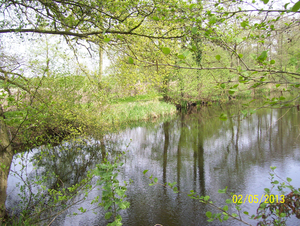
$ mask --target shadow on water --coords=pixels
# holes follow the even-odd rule
[[[166,120],[145,123],[133,126],[122,131],[101,137],[95,138],[85,142],[68,142],[59,146],[49,149],[42,147],[26,153],[22,156],[15,156],[11,168],[15,172],[22,174],[22,167],[17,163],[22,160],[26,167],[23,176],[32,180],[36,177],[48,176],[45,182],[48,188],[55,188],[63,186],[71,186],[79,182],[85,177],[88,170],[92,169],[104,157],[109,158],[115,155],[117,151],[127,151],[124,157],[124,164],[118,177],[120,181],[132,179],[134,182],[128,186],[127,197],[131,204],[130,208],[122,212],[123,225],[151,225],[160,224],[164,226],[173,225],[207,225],[205,211],[213,210],[190,198],[186,194],[192,189],[200,195],[208,195],[219,204],[224,206],[226,197],[217,193],[218,189],[222,189],[228,186],[229,191],[238,195],[243,194],[262,195],[265,187],[270,187],[268,176],[270,166],[277,166],[277,173],[284,178],[288,176],[293,178],[293,186],[300,187],[300,179],[298,175],[300,168],[299,129],[300,121],[299,113],[294,108],[288,111],[284,109],[272,110],[261,110],[248,117],[237,115],[240,106],[223,107],[213,106],[203,108],[195,114],[182,114]],[[90,210],[96,208],[89,203],[95,197],[102,193],[96,189],[91,190],[87,200],[72,207],[63,213],[54,221],[54,225],[105,225],[104,210],[97,208],[95,214],[91,211],[75,216],[69,216],[80,207]],[[10,211],[21,201],[17,198],[18,190],[15,185],[23,182],[10,172],[8,183],[6,206]],[[142,172],[146,169],[163,184],[170,182],[176,182],[179,190],[183,192],[175,194],[171,189],[159,185],[149,186],[150,181]],[[244,203],[243,209],[254,214],[258,204]],[[225,111],[227,115],[236,115],[225,121],[221,121],[218,116]],[[240,225],[231,221],[222,225]],[[209,225],[221,225],[220,222],[214,222]],[[31,209],[37,203],[31,202]],[[293,218],[290,222],[295,223]]]

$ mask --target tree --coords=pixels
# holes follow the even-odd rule
[[[286,56],[283,50],[298,41],[297,30],[299,26],[299,2],[290,6],[286,4],[279,9],[267,0],[262,1],[266,4],[262,6],[262,2],[232,1],[204,1],[200,2],[167,0],[163,1],[106,1],[56,0],[52,1],[36,0],[0,0],[0,11],[3,18],[0,24],[0,33],[2,37],[20,36],[26,39],[26,34],[33,34],[32,39],[40,39],[40,35],[58,35],[63,37],[77,58],[79,46],[83,46],[90,52],[99,52],[99,47],[111,49],[120,54],[117,59],[123,74],[132,75],[129,79],[122,77],[129,84],[135,84],[139,80],[145,83],[155,79],[166,100],[171,94],[175,100],[198,100],[203,97],[205,92],[213,99],[212,95],[223,95],[232,96],[240,90],[256,90],[262,86],[271,84],[280,90],[280,97],[268,98],[266,105],[295,106],[299,96],[286,100],[282,93],[286,91],[291,92],[299,87],[299,52],[296,48],[288,51],[289,60],[285,60]],[[54,141],[58,142],[71,135],[83,134],[87,129],[94,126],[96,120],[89,117],[78,103],[82,96],[76,89],[87,89],[92,87],[94,99],[104,100],[105,91],[99,78],[95,80],[85,67],[78,63],[77,65],[86,76],[76,77],[66,76],[51,80],[51,56],[46,48],[46,61],[31,67],[24,67],[20,59],[12,54],[1,49],[0,78],[3,91],[0,116],[1,126],[1,154],[8,155],[8,160],[12,154],[11,145],[21,131],[29,145],[38,145],[44,142]],[[12,120],[5,119],[5,113],[12,108],[16,111],[24,111],[14,116]],[[24,69],[34,69],[38,75],[32,80],[25,75]],[[53,87],[56,92],[49,90],[43,84],[56,81]],[[62,89],[62,80],[69,81],[69,86]],[[14,125],[14,130],[10,139],[9,132],[10,125]],[[85,86],[86,77],[89,79],[91,86]],[[132,69],[134,64],[134,73],[124,73]],[[69,94],[71,101],[64,101]],[[29,143],[34,136],[36,143]],[[10,162],[5,160],[6,170]],[[283,84],[287,86],[283,89],[278,87]],[[13,92],[16,87],[20,95]],[[99,85],[97,90],[94,85]]]

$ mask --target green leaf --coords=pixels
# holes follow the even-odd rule
[[[187,50],[183,52],[183,56],[186,57],[189,55],[190,51],[188,50]]]
[[[226,193],[226,189],[220,189],[219,188],[218,193]]]
[[[287,9],[287,6],[291,3],[286,3],[284,6],[285,9]]]
[[[107,212],[105,215],[105,219],[107,220],[111,218],[112,214],[111,212]]]
[[[144,170],[143,172],[144,176],[148,171],[149,170]]]
[[[241,38],[234,38],[235,42],[238,44],[242,42],[244,40]]]
[[[219,62],[221,58],[221,56],[220,55],[216,55],[215,57]]]
[[[226,121],[227,119],[227,115],[222,113],[219,118],[220,119],[223,121]]]
[[[170,49],[166,47],[163,47],[162,50],[162,52],[166,55],[170,54]]]
[[[256,59],[261,62],[262,62],[266,60],[267,58],[267,52],[269,51],[263,51],[259,57]]]
[[[268,0],[261,0],[265,3],[263,4],[266,4],[270,1]]]
[[[286,178],[288,182],[291,182],[293,180],[290,178]]]
[[[246,211],[242,212],[246,215],[248,215],[250,214]]]
[[[249,25],[249,21],[248,20],[244,20],[246,21],[241,22],[241,26],[244,28],[245,28]]]
[[[233,218],[234,217],[235,217],[239,216],[235,213],[232,213]]]
[[[210,17],[209,20],[209,24],[211,24],[211,25],[216,23],[217,20],[216,15],[215,17],[214,15]]]
[[[209,210],[208,212],[207,210],[206,215],[208,218],[211,218],[212,214]]]
[[[238,66],[237,69],[238,72],[240,73],[242,69],[241,66]]]
[[[275,85],[277,89],[281,84],[276,84],[277,85]]]
[[[270,189],[266,188],[264,189],[266,193],[270,193]]]
[[[280,217],[285,217],[286,215],[286,213],[282,213],[281,212]]]
[[[192,34],[196,34],[197,32],[197,27],[193,27],[191,30]]]
[[[293,12],[297,12],[300,8],[300,1],[299,1],[292,7],[291,11]]]
[[[236,89],[229,89],[228,93],[231,95],[232,95],[237,91],[239,90]]]
[[[202,199],[204,199],[204,201],[208,201],[210,198],[210,196],[206,196]]]
[[[245,117],[248,113],[248,111],[246,110],[242,110],[241,112]]]
[[[228,220],[229,216],[227,215],[223,217],[223,220],[226,220],[224,221]]]
[[[161,20],[158,18],[160,17],[154,16],[151,18],[156,21],[157,21]]]
[[[128,59],[128,63],[131,64],[133,64],[134,63],[133,58],[129,57]]]
[[[278,167],[272,166],[270,166],[271,171],[272,170],[274,170]]]
[[[241,59],[243,56],[243,54],[238,54],[238,55]]]
[[[275,60],[271,60],[270,63],[271,64],[275,64]]]
[[[228,204],[232,204],[233,203],[231,199],[226,199],[226,203]]]
[[[219,86],[224,89],[225,88],[225,84],[223,83]]]
[[[108,43],[111,39],[109,38],[104,38],[104,42]]]
[[[228,206],[226,204],[223,208],[224,211],[228,211]]]
[[[174,193],[178,193],[178,188],[176,187],[174,187],[173,190]]]

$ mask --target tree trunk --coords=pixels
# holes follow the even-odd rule
[[[12,147],[11,146],[7,127],[4,121],[2,106],[0,106],[0,223],[5,214],[6,188],[7,190],[7,180],[13,155]]]
[[[101,46],[99,43],[99,68],[98,75],[99,81],[97,82],[101,82],[103,73],[103,51]]]

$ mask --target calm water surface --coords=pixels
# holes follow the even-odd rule
[[[203,225],[242,225],[233,221],[222,223],[218,222],[208,223],[205,214],[208,210],[216,212],[212,209],[190,198],[185,195],[192,189],[200,195],[208,195],[217,203],[224,206],[227,197],[218,193],[218,189],[222,189],[227,186],[229,191],[239,195],[262,195],[266,187],[271,188],[269,177],[270,166],[277,166],[276,172],[283,178],[289,177],[293,179],[292,184],[296,187],[300,187],[300,138],[300,113],[293,109],[261,110],[248,117],[236,116],[225,121],[221,121],[217,116],[225,112],[229,115],[237,113],[236,106],[228,108],[208,107],[194,114],[184,115],[178,115],[170,119],[162,119],[158,122],[149,122],[126,129],[118,133],[107,135],[95,149],[93,144],[97,141],[87,143],[86,146],[66,144],[45,153],[42,148],[33,150],[25,154],[23,158],[15,158],[11,169],[33,179],[37,175],[44,175],[54,173],[60,178],[48,181],[48,187],[54,188],[58,181],[62,181],[66,187],[78,182],[84,177],[86,172],[100,162],[105,151],[109,156],[119,151],[128,151],[123,158],[124,163],[119,176],[120,181],[132,179],[133,183],[128,186],[127,196],[130,203],[130,208],[122,212],[123,225],[150,226],[160,223],[164,226]],[[95,188],[89,195],[89,200],[66,211],[54,221],[52,225],[106,225],[103,210],[97,209],[95,214],[91,211],[75,216],[69,216],[81,206],[89,210],[96,207],[88,203],[96,196],[102,193]],[[8,179],[8,196],[6,204],[10,210],[19,203],[17,183],[22,181],[11,173]],[[178,189],[183,192],[176,194],[169,189],[159,185],[149,186],[150,180],[141,173],[145,170],[149,170],[147,174],[158,178],[159,183],[177,182]],[[242,204],[243,211],[247,211],[251,214],[255,214],[258,204]],[[20,170],[20,166],[16,165],[20,160],[28,162],[26,172]],[[288,225],[300,225],[300,220],[295,217],[288,221]],[[33,169],[32,163],[36,164],[37,170]],[[256,225],[245,217],[247,221]]]

